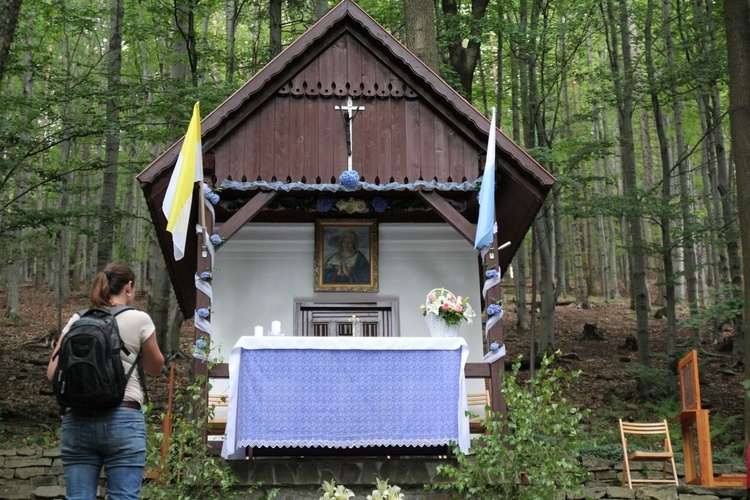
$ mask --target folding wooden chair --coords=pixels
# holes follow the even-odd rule
[[[619,424],[623,453],[623,473],[622,486],[632,489],[634,483],[645,484],[657,483],[664,484],[678,484],[678,479],[674,457],[667,421],[648,423],[638,423],[624,422],[619,418]],[[644,451],[640,450],[628,452],[628,435],[649,436],[653,438],[664,435],[663,444],[658,450],[650,451]],[[631,462],[662,462],[662,479],[646,478],[633,478],[631,470]],[[671,478],[668,477],[667,465],[671,467]],[[650,439],[648,443],[654,447],[654,439]]]

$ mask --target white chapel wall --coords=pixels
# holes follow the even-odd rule
[[[402,337],[430,336],[419,308],[431,288],[444,287],[457,294],[470,297],[470,303],[476,310],[481,305],[476,250],[452,228],[446,224],[379,224],[379,291],[354,293],[314,292],[314,238],[315,224],[306,224],[249,224],[216,251],[211,322],[213,340],[221,349],[211,354],[227,361],[232,348],[240,336],[253,335],[255,326],[260,325],[270,331],[272,321],[280,321],[282,332],[293,336],[294,300],[324,301],[397,300],[399,307],[399,330]],[[471,325],[464,324],[460,333],[466,340],[470,350],[469,362],[482,360],[481,322],[478,316]]]

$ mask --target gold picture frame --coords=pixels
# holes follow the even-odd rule
[[[378,292],[378,226],[376,220],[332,219],[316,220],[315,241],[315,291],[339,291]]]

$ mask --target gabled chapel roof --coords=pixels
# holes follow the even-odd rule
[[[389,209],[366,214],[380,222],[448,222],[468,239],[477,216],[475,183],[484,166],[490,123],[486,118],[351,0],[344,0],[201,121],[205,184],[220,189],[220,201],[214,208],[217,222],[228,238],[247,222],[312,222],[318,217],[348,215],[318,212],[317,200],[322,198],[358,197],[370,204],[375,197],[386,199]],[[507,136],[496,131],[496,207],[499,241],[512,243],[499,253],[501,269],[506,269],[555,179]],[[186,257],[177,262],[172,257],[172,244],[160,206],[183,141],[178,140],[138,175],[183,314],[191,318],[196,303],[193,277],[197,268],[197,235],[189,234]],[[354,116],[351,136],[353,167],[361,177],[356,191],[343,190],[336,179],[347,166],[346,124],[338,107],[348,101],[365,108]]]

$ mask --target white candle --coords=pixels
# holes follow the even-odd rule
[[[271,332],[274,333],[279,333],[281,332],[280,325],[280,321],[272,321],[271,326]]]
[[[254,333],[255,337],[262,337],[263,335],[263,327],[259,325],[257,326],[255,326]]]

